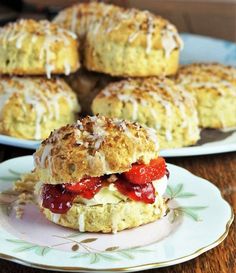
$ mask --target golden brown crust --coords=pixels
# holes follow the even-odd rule
[[[0,78],[0,133],[24,139],[43,139],[47,137],[53,129],[58,128],[68,123],[76,121],[76,115],[80,110],[75,93],[70,88],[63,79],[56,78],[51,80],[41,77],[12,77],[10,78],[5,76]]]
[[[51,74],[68,74],[77,70],[79,67],[78,42],[75,34],[67,30],[61,28],[56,25],[45,20],[41,21],[36,21],[31,19],[23,20],[23,19],[17,22],[10,23],[0,29],[0,73],[4,74],[27,75],[40,75],[47,74],[48,78],[50,78]]]
[[[80,180],[85,177],[99,177],[107,174],[123,172],[131,168],[131,164],[140,161],[147,163],[152,159],[157,157],[158,153],[158,145],[156,136],[151,129],[145,129],[136,124],[119,120],[96,116],[88,117],[78,120],[76,124],[63,127],[53,132],[41,145],[34,155],[36,170],[39,175],[40,179],[43,183],[59,184],[60,183],[72,183]]]
[[[141,77],[163,75],[171,75],[176,73],[178,66],[180,48],[182,47],[182,42],[175,27],[166,20],[147,11],[141,11],[134,9],[123,9],[115,6],[95,3],[90,4],[79,4],[71,8],[62,11],[54,21],[70,30],[73,25],[73,29],[83,41],[84,66],[89,70],[101,72],[109,74],[113,76],[126,76]]]
[[[206,128],[217,128],[236,127],[236,106],[236,69],[229,66],[225,66],[221,64],[214,63],[210,64],[198,63],[181,67],[176,77],[176,82],[181,86],[194,95],[197,101],[197,108],[201,127]]]
[[[149,223],[161,218],[165,214],[166,206],[162,197],[157,196],[155,204],[146,204],[142,202],[130,201],[123,202],[123,201],[116,204],[108,204],[93,206],[88,206],[76,203],[74,203],[68,212],[64,214],[53,214],[47,209],[41,207],[46,218],[56,223],[57,224],[79,230],[81,232],[99,232],[108,233],[115,232],[136,227],[145,224]]]
[[[98,71],[110,74],[114,76],[125,76],[140,77],[166,75],[175,74],[178,68],[179,52],[181,45],[181,41],[178,35],[176,28],[166,20],[147,11],[141,11],[133,9],[127,10],[115,13],[112,17],[108,17],[99,23],[98,27],[88,32],[86,39],[85,54],[85,58],[84,63],[87,69]]]
[[[89,3],[82,3],[76,4],[61,11],[53,20],[53,22],[59,25],[64,28],[69,30],[77,34],[80,40],[83,40],[85,36],[89,30],[89,28],[93,28],[93,25],[101,21],[105,17],[109,16],[110,17],[119,10],[124,10],[120,7],[109,4],[106,4],[102,2],[91,2]]]
[[[185,146],[195,144],[199,137],[199,133],[197,113],[194,99],[192,95],[176,86],[173,81],[165,78],[156,78],[139,78],[123,80],[119,82],[111,83],[98,94],[93,101],[92,108],[94,114],[100,114],[108,117],[125,119],[137,122],[141,124],[155,129],[159,139],[161,148],[169,148]]]

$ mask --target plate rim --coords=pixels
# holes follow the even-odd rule
[[[222,198],[229,206],[231,210],[231,216],[226,224],[224,233],[212,243],[206,246],[201,248],[190,254],[179,258],[167,261],[150,263],[134,266],[125,267],[111,268],[101,268],[97,269],[84,267],[75,267],[53,266],[36,263],[32,263],[8,254],[0,253],[0,258],[9,261],[15,262],[15,263],[34,268],[49,270],[64,272],[121,272],[128,272],[145,270],[164,267],[173,265],[188,261],[197,257],[211,249],[219,245],[227,236],[229,232],[230,227],[234,219],[234,215],[232,206],[223,198]]]
[[[169,163],[167,164],[181,169],[185,171],[191,175],[198,178],[205,180],[220,193],[220,198],[226,203],[229,208],[231,213],[229,218],[225,225],[224,232],[213,242],[209,244],[198,249],[192,253],[178,258],[166,261],[158,262],[146,263],[139,265],[122,267],[112,268],[101,268],[97,269],[89,267],[80,267],[76,266],[74,267],[49,265],[31,262],[18,257],[7,254],[0,252],[0,258],[6,260],[14,262],[28,267],[65,272],[65,271],[72,272],[128,272],[144,270],[169,266],[181,263],[192,259],[219,245],[227,236],[229,232],[231,224],[233,223],[234,217],[234,212],[232,206],[228,202],[223,196],[219,188],[214,184],[206,179],[196,175],[192,173],[188,170],[184,168],[174,164]],[[32,155],[27,155],[25,156],[21,156],[9,159],[0,163],[0,165],[4,163],[8,163],[9,161],[13,161],[20,158],[31,158],[32,161]]]

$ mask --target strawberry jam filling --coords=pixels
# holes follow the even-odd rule
[[[155,190],[152,181],[160,179],[165,175],[169,176],[169,172],[166,168],[165,160],[162,158],[158,158],[150,161],[149,165],[135,163],[129,171],[116,175],[117,179],[113,182],[119,192],[132,200],[139,201],[149,204],[155,203]],[[61,214],[65,213],[70,209],[75,198],[78,196],[88,199],[92,199],[97,192],[103,187],[109,185],[108,179],[107,175],[102,177],[93,177],[85,178],[76,183],[69,183],[53,185],[49,184],[44,184],[42,190],[42,206],[48,209],[52,212]]]

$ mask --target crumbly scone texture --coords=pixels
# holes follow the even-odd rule
[[[66,83],[63,79],[56,78],[49,80],[43,77],[9,77],[5,76],[0,78],[0,132],[3,134],[23,139],[40,140],[48,137],[52,130],[73,122],[77,119],[76,116],[80,109],[76,95]]]
[[[106,17],[97,28],[89,31],[86,37],[84,56],[84,64],[87,69],[110,74],[113,76],[121,76],[142,77],[151,76],[170,75],[175,74],[178,68],[179,57],[179,53],[181,45],[181,41],[175,27],[163,18],[154,15],[147,11],[140,11],[133,9],[115,13],[112,18]]]
[[[229,66],[225,66],[221,64],[213,63],[211,64],[198,63],[189,65],[181,67],[176,77],[176,83],[194,95],[197,101],[197,107],[199,118],[200,126],[204,128],[228,128],[236,126],[236,69]]]
[[[77,34],[79,39],[82,43],[86,35],[90,28],[92,29],[97,23],[101,21],[101,19],[108,16],[112,18],[113,14],[123,9],[120,7],[114,5],[108,4],[101,2],[91,2],[89,3],[82,3],[76,4],[72,6],[62,10],[53,20],[53,22],[64,28],[69,30]]]
[[[78,42],[75,34],[52,23],[45,20],[37,21],[30,19],[23,19],[18,22],[10,23],[0,29],[0,74],[21,75],[47,75],[48,79],[53,74],[65,74],[67,75],[77,70],[79,66]]]
[[[182,42],[174,25],[173,25],[166,20],[147,11],[142,11],[134,9],[125,9],[111,5],[95,3],[89,4],[78,4],[61,12],[54,20],[56,23],[76,32],[83,41],[83,46],[82,50],[84,66],[89,70],[105,73],[115,76],[123,76],[140,77],[166,75],[170,75],[175,74],[178,68],[179,56],[179,52],[182,46]]]
[[[47,209],[41,208],[46,218],[55,223],[63,226],[72,228],[80,231],[81,232],[94,232],[113,233],[127,229],[133,228],[141,225],[149,223],[161,218],[165,214],[166,210],[166,205],[162,197],[157,196],[155,204],[146,204],[142,202],[130,201],[123,202],[123,201],[116,204],[108,204],[92,206],[88,206],[76,203],[74,203],[68,212],[64,214],[54,214]]]
[[[141,78],[131,79],[131,78],[110,84],[101,91],[94,99],[92,105],[92,110],[94,114],[99,114],[110,117],[130,120],[155,129],[160,143],[160,148],[170,148],[186,146],[195,144],[200,137],[200,131],[198,127],[198,120],[194,97],[188,92],[176,86],[173,80],[165,78],[160,78],[152,77],[143,79]]]
[[[55,131],[43,142],[34,155],[36,170],[39,176],[41,182],[51,184],[70,183],[77,182],[86,177],[99,177],[106,174],[121,173],[130,169],[133,162],[140,162],[149,163],[150,160],[157,157],[159,146],[155,132],[151,129],[146,129],[137,124],[120,120],[98,116],[88,117],[78,120],[76,124],[65,126]]]
[[[110,77],[109,75],[98,73],[91,72],[84,69],[80,69],[80,70],[64,78],[65,80],[72,89],[76,94],[81,106],[81,111],[83,115],[85,115],[92,114],[91,105],[93,100],[98,93],[106,86],[111,82],[118,80],[117,78]]]

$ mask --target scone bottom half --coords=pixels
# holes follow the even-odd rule
[[[65,126],[53,132],[41,145],[34,155],[35,167],[39,180],[35,188],[35,192],[38,197],[38,202],[46,218],[60,225],[76,229],[82,232],[98,232],[109,233],[139,226],[156,220],[165,215],[166,207],[163,195],[165,191],[169,174],[164,159],[158,156],[158,143],[155,135],[152,130],[131,122],[99,116],[88,117],[78,120],[76,124]]]

